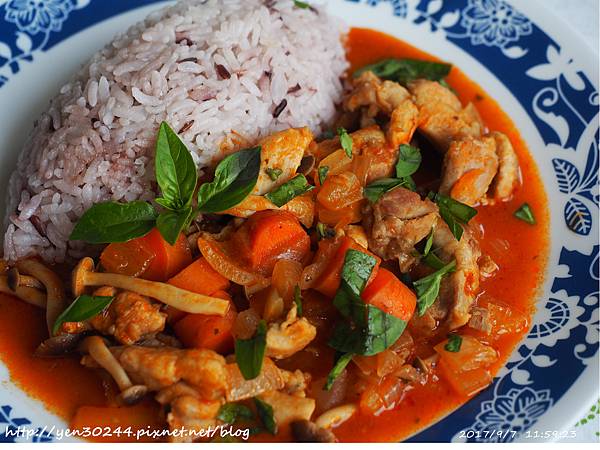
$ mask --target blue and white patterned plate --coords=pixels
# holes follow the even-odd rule
[[[598,56],[535,1],[468,0],[328,0],[329,9],[352,25],[379,29],[453,63],[481,85],[516,122],[539,167],[550,201],[551,249],[546,280],[542,288],[532,329],[490,387],[442,420],[412,437],[410,441],[481,441],[532,440],[532,434],[547,440],[579,419],[598,395],[599,268],[598,221],[599,117]],[[0,0],[0,145],[2,190],[35,116],[44,110],[50,97],[89,56],[115,34],[166,2],[155,0]],[[0,363],[0,441],[44,441],[61,439],[57,432],[64,423],[10,383],[6,368]],[[3,428],[13,430],[23,426],[38,432],[28,436],[12,437],[2,432]]]

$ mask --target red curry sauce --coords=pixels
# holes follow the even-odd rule
[[[482,252],[490,256],[501,267],[494,277],[482,280],[478,301],[484,302],[488,299],[504,303],[528,320],[535,310],[535,301],[545,268],[548,246],[548,220],[547,200],[537,168],[514,124],[497,103],[455,66],[446,81],[457,91],[462,103],[473,102],[489,129],[503,132],[509,137],[519,158],[522,175],[522,184],[510,201],[492,206],[478,207],[478,215],[471,221],[485,238],[480,241]],[[111,405],[114,397],[114,388],[109,380],[95,371],[82,367],[76,357],[60,359],[40,359],[33,357],[33,351],[46,336],[46,326],[43,311],[0,293],[0,354],[15,383],[32,396],[43,402],[50,411],[70,421],[79,407]],[[374,416],[357,415],[336,429],[335,433],[341,441],[397,441],[405,438],[464,403],[468,398],[459,395],[441,378],[408,391],[397,408]],[[407,57],[435,60],[432,56],[390,36],[371,30],[351,29],[347,43],[352,70],[388,57]],[[502,367],[512,350],[529,328],[527,324],[520,332],[504,335],[490,343],[501,354],[498,361],[492,368],[493,374]],[[526,201],[535,213],[537,224],[533,226],[514,218],[513,214]],[[139,416],[131,421],[140,425],[144,423],[155,425],[158,420],[148,418],[148,407],[134,409]],[[277,439],[290,438],[285,434]]]

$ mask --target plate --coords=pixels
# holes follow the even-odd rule
[[[475,80],[512,116],[536,161],[550,201],[551,243],[546,279],[541,289],[532,328],[490,386],[466,404],[408,440],[414,442],[552,440],[587,411],[590,402],[598,396],[598,282],[599,278],[598,209],[599,129],[598,58],[585,43],[535,1],[470,0],[328,0],[328,9],[354,26],[374,28],[400,38],[461,68],[470,77]],[[3,199],[10,173],[34,119],[45,109],[50,98],[80,65],[115,34],[168,2],[152,0],[121,0],[117,3],[98,0],[42,0],[34,2],[0,0],[0,154],[3,161],[0,172]],[[0,431],[0,442],[72,440],[61,434],[65,424],[12,384],[6,369],[0,362]]]

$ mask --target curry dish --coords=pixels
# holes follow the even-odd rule
[[[0,353],[14,381],[77,429],[100,426],[200,431],[219,424],[250,431],[250,439],[315,442],[403,440],[485,390],[529,327],[545,264],[548,241],[546,197],[535,165],[510,118],[464,73],[392,37],[368,29],[352,29],[347,39],[348,84],[333,131],[317,137],[307,128],[286,129],[251,143],[240,139],[210,171],[198,177],[184,145],[166,122],[161,126],[156,143],[156,173],[162,195],[153,202],[102,203],[92,206],[79,221],[70,237],[93,244],[94,250],[71,265],[50,266],[33,257],[2,263]],[[125,434],[97,439],[129,442],[136,439]],[[190,434],[161,440],[211,440]]]

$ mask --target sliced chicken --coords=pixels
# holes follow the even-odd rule
[[[484,126],[475,107],[471,103],[464,108],[457,96],[450,90],[437,82],[423,79],[419,79],[409,83],[408,88],[413,95],[419,112],[418,123],[418,128],[437,148],[441,153],[445,153],[453,141],[468,137],[479,137],[484,131]]]
[[[364,224],[369,240],[369,249],[385,260],[398,259],[401,271],[406,272],[416,261],[414,246],[428,235],[437,222],[438,214],[438,207],[428,199],[423,200],[418,194],[402,187],[387,192],[371,208],[371,212],[364,215]]]
[[[297,420],[309,420],[315,409],[315,399],[297,396],[275,391],[271,391],[260,394],[259,398],[274,408],[273,409],[275,421],[278,427],[283,427]]]
[[[437,251],[438,256],[445,262],[456,261],[456,267],[455,271],[444,277],[441,284],[439,297],[428,310],[433,318],[443,323],[444,330],[453,330],[460,327],[468,322],[470,318],[470,309],[478,293],[480,277],[478,262],[481,253],[478,244],[469,230],[465,229],[460,241],[457,241],[446,224],[440,219],[436,225],[433,237],[433,246]]]
[[[519,181],[520,175],[520,171],[518,158],[508,137],[502,133],[498,132],[494,132],[489,135],[494,138],[496,145],[496,152],[499,163],[499,169],[492,183],[489,196],[496,200],[508,200],[512,195]]]
[[[266,351],[266,355],[278,359],[282,359],[290,356],[305,348],[316,336],[316,328],[305,318],[298,318],[295,304],[287,314],[286,320],[280,323],[273,323],[269,326],[266,339],[267,343]]]

